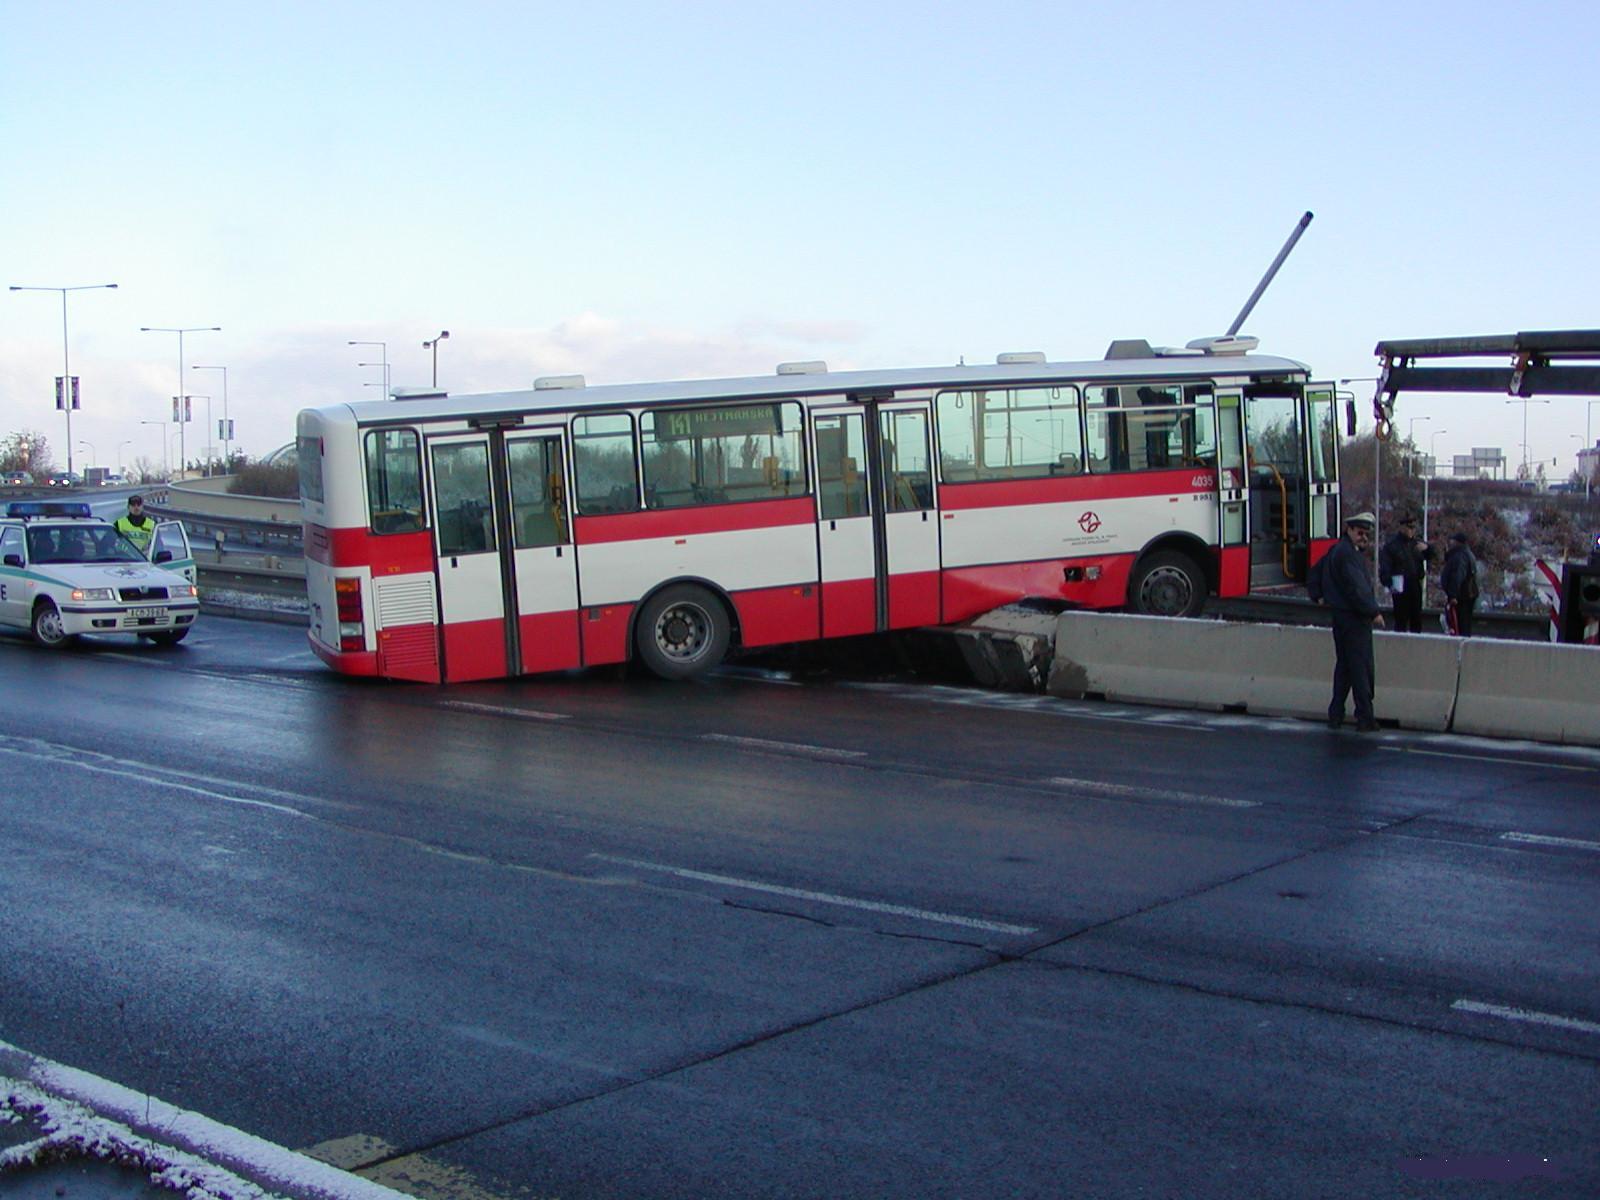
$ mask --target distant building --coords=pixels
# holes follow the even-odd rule
[[[1577,456],[1577,470],[1580,478],[1595,482],[1600,481],[1600,440],[1594,446],[1580,450]]]

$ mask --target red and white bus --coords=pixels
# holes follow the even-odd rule
[[[660,676],[683,678],[716,666],[730,647],[756,647],[962,621],[1019,598],[1043,598],[1073,607],[1191,616],[1207,597],[1296,582],[1338,534],[1335,388],[1310,382],[1303,363],[1255,354],[1251,338],[1202,341],[1178,352],[1118,341],[1103,361],[1048,363],[1040,353],[1002,355],[996,364],[832,373],[821,363],[784,364],[770,377],[586,387],[580,375],[537,380],[531,390],[457,397],[434,392],[301,411],[297,426],[313,651],[339,672],[433,682],[485,679],[639,659]]]

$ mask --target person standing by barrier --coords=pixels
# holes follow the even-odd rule
[[[1371,577],[1367,552],[1376,533],[1376,518],[1368,511],[1346,519],[1343,535],[1328,553],[1322,572],[1322,599],[1332,611],[1335,654],[1332,697],[1328,713],[1329,729],[1339,729],[1344,722],[1346,698],[1353,696],[1357,732],[1371,732],[1378,729],[1373,705],[1375,692],[1373,629],[1384,625]]]
[[[150,544],[155,530],[155,521],[144,513],[142,497],[136,494],[129,497],[127,503],[127,513],[115,521],[114,525],[117,531],[127,537],[140,552],[148,556]]]
[[[1470,637],[1472,633],[1473,615],[1479,592],[1477,573],[1477,561],[1468,543],[1467,534],[1459,531],[1450,536],[1451,547],[1446,554],[1441,572],[1440,584],[1447,598],[1446,614],[1449,631],[1456,636]]]
[[[1379,559],[1379,578],[1391,593],[1395,632],[1422,632],[1422,608],[1426,564],[1432,560],[1434,551],[1427,543],[1416,536],[1416,517],[1408,513],[1401,516],[1398,531],[1381,547]]]

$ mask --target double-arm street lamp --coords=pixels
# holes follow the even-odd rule
[[[183,377],[184,361],[183,340],[186,333],[200,331],[220,331],[221,327],[140,327],[141,332],[170,332],[178,335],[178,373],[179,393],[177,397],[178,409],[176,415],[179,425],[180,456],[179,463],[179,474],[185,469],[186,455],[185,427],[183,405]]]
[[[387,347],[385,341],[371,341],[350,340],[346,343],[352,346],[376,346],[380,348],[380,364],[358,363],[359,367],[381,366],[383,373],[383,384],[385,399],[390,395],[390,371],[387,359]]]
[[[423,348],[432,350],[432,386],[437,387],[437,348],[440,341],[447,339],[450,335],[448,331],[441,331],[433,340],[425,340],[422,344]]]
[[[229,446],[232,431],[229,421],[227,378],[227,366],[195,365],[190,369],[199,370],[217,370],[222,372],[224,415],[222,420],[221,435],[223,446],[223,454],[224,474],[231,470],[231,457]],[[213,437],[212,433],[208,432],[208,438]]]
[[[67,463],[68,473],[72,471],[72,447],[71,416],[73,408],[72,382],[68,344],[67,294],[74,291],[87,290],[116,289],[117,283],[95,285],[85,285],[65,287],[44,287],[11,285],[10,291],[43,291],[60,292],[62,299],[63,338],[63,359],[64,367],[61,398],[61,403],[66,415]]]
[[[1525,397],[1505,401],[1509,404],[1522,404],[1524,409],[1522,448],[1523,452],[1521,476],[1525,480],[1531,479],[1528,437],[1528,405],[1532,403],[1549,404],[1550,400]]]

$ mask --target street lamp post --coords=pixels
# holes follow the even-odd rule
[[[383,383],[385,398],[390,394],[390,372],[387,360],[387,351],[386,342],[380,341],[369,341],[349,340],[347,344],[353,346],[359,345],[380,347],[381,355],[380,364],[358,363],[359,367],[381,366],[383,370]]]
[[[1428,539],[1429,517],[1429,487],[1432,475],[1437,471],[1436,460],[1434,456],[1434,444],[1438,436],[1450,432],[1446,429],[1434,430],[1430,436],[1429,471],[1424,477],[1423,512],[1423,519],[1422,538],[1425,543]]]
[[[1417,416],[1409,418],[1408,429],[1408,444],[1410,448],[1411,469],[1410,473],[1415,475],[1414,465],[1415,455],[1414,426],[1419,421],[1432,421],[1430,416]]]
[[[73,408],[68,335],[67,306],[67,294],[72,291],[87,290],[116,289],[117,283],[96,285],[85,285],[66,287],[42,287],[11,285],[10,291],[45,291],[60,292],[62,297],[63,347],[63,362],[64,366],[62,404],[66,415],[67,465],[68,473],[72,472],[72,450],[71,413]]]
[[[89,452],[90,464],[87,465],[93,465],[93,460],[97,458],[97,453],[93,444],[85,440],[80,439],[78,446],[87,448]]]
[[[182,419],[185,415],[182,402],[183,368],[184,357],[183,350],[183,341],[185,333],[200,331],[220,331],[221,327],[139,327],[142,332],[169,332],[176,333],[178,337],[178,379],[180,391],[178,396],[179,408],[178,414],[180,449],[179,472],[184,471],[186,458],[185,423]]]
[[[432,350],[432,386],[437,388],[437,348],[440,341],[446,339],[450,336],[448,330],[439,332],[436,338],[422,343],[423,348]]]
[[[160,427],[163,449],[163,471],[170,479],[170,464],[168,444],[168,435],[165,428],[167,422],[160,421],[140,420],[140,425],[154,425]]]
[[[1549,404],[1550,400],[1527,397],[1520,397],[1512,400],[1507,400],[1506,404],[1521,404],[1524,408],[1523,433],[1522,446],[1523,454],[1521,475],[1524,480],[1530,480],[1528,432],[1528,405],[1532,403]]]
[[[119,442],[117,448],[117,472],[119,475],[124,474],[122,448],[133,443],[131,439],[127,439]]]
[[[231,427],[229,423],[229,414],[227,380],[227,366],[195,365],[190,369],[201,370],[217,370],[222,371],[224,415],[222,421],[222,432],[224,473],[231,469],[231,456],[229,446],[231,439]],[[212,436],[208,431],[208,437]]]
[[[202,471],[203,477],[209,477],[211,473],[211,466],[214,455],[215,446],[212,439],[214,430],[212,422],[211,395],[187,394],[182,397],[184,413],[187,413],[187,401],[195,399],[201,399],[206,401],[206,441],[204,445],[204,451],[206,456]]]

